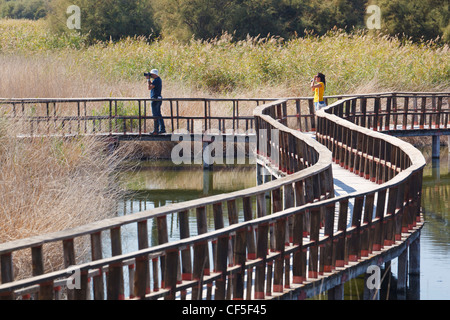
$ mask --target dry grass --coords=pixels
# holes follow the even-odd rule
[[[0,187],[0,243],[70,228],[113,216],[116,212],[117,201],[123,192],[116,182],[116,169],[126,154],[123,149],[113,153],[103,152],[106,146],[104,142],[90,138],[80,138],[73,140],[67,140],[60,138],[36,139],[32,141],[16,138],[16,133],[20,123],[1,120],[0,125]],[[51,269],[62,265],[62,255],[57,253],[59,246],[53,246],[46,249],[46,268]],[[15,276],[19,277],[30,272],[30,266],[27,262],[29,258],[29,251],[15,256],[16,262]]]
[[[326,94],[362,93],[393,90],[431,91],[448,90],[449,48],[420,47],[410,44],[401,45],[397,39],[364,35],[348,35],[337,33],[321,37],[309,37],[282,44],[275,39],[249,39],[237,43],[226,37],[207,42],[198,41],[184,44],[163,40],[150,44],[140,39],[129,39],[114,43],[103,43],[90,47],[84,47],[82,39],[75,38],[63,39],[45,32],[41,22],[2,20],[0,24],[0,98],[32,98],[127,97],[145,97],[149,95],[142,72],[155,67],[162,71],[164,84],[163,97],[200,97],[233,98],[312,96],[308,87],[310,77],[318,71],[324,72],[329,82]],[[0,117],[0,242],[12,240],[68,228],[104,218],[115,212],[115,202],[121,191],[115,184],[115,169],[123,157],[123,153],[111,155],[97,152],[105,147],[101,141],[82,138],[75,140],[49,139],[30,142],[15,139],[16,124],[7,122]],[[168,149],[155,145],[134,144],[133,153],[151,155],[167,153]],[[203,103],[183,105],[181,115],[203,114]],[[56,254],[47,254],[47,267],[60,265],[62,261],[56,259],[58,248],[48,248]],[[29,272],[28,262],[19,262],[16,274]],[[220,105],[213,114],[220,115],[230,111]],[[244,106],[240,111],[250,115],[252,109]],[[168,114],[166,104],[162,114]]]

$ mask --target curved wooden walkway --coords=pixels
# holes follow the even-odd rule
[[[423,224],[420,210],[422,175],[425,160],[419,151],[399,139],[377,132],[383,125],[407,125],[408,121],[430,122],[438,131],[450,127],[448,93],[388,93],[341,98],[313,116],[311,98],[284,99],[261,104],[259,99],[251,117],[242,116],[237,112],[239,101],[233,101],[232,116],[207,117],[211,101],[201,100],[206,114],[200,119],[171,117],[173,130],[177,120],[192,128],[195,120],[201,121],[203,130],[211,128],[210,121],[216,120],[221,131],[242,128],[242,121],[255,131],[257,139],[257,174],[268,173],[272,180],[250,189],[175,204],[49,234],[0,244],[1,281],[0,294],[2,299],[30,298],[51,299],[160,299],[302,299],[327,291],[329,298],[342,299],[344,282],[366,272],[368,267],[399,258],[399,287],[406,286],[406,271],[418,272],[419,264],[418,253],[420,230]],[[140,113],[132,117],[113,114],[115,100],[109,99],[109,115],[92,117],[87,115],[59,116],[55,104],[52,115],[50,106],[55,102],[44,102],[43,115],[27,113],[26,104],[33,101],[0,101],[10,108],[8,116],[16,118],[19,108],[29,135],[39,134],[35,125],[45,122],[46,135],[70,128],[80,134],[83,126],[102,132],[100,123],[107,123],[107,130],[112,134],[114,120],[121,121],[124,130],[127,119],[136,123],[130,127],[138,130],[138,135],[145,134],[145,123],[152,118]],[[33,274],[24,279],[14,279],[15,254],[22,250],[28,251]],[[53,246],[61,248],[66,268],[51,271],[44,263],[46,251]],[[137,232],[138,251],[123,253],[122,248],[122,228],[135,225]],[[167,215],[176,213],[180,226],[180,240],[168,242]],[[79,257],[74,244],[89,238],[90,257]],[[158,245],[150,246],[149,240],[149,227],[157,228]],[[213,231],[207,225],[208,212],[214,217]],[[316,141],[298,130],[316,132]],[[110,255],[104,256],[105,242],[110,242]],[[195,215],[196,229],[189,222],[189,215]],[[401,108],[399,100],[421,102],[410,105],[406,101]],[[83,101],[62,101],[83,106]],[[237,214],[242,210],[242,220]],[[411,256],[407,264],[407,252]]]

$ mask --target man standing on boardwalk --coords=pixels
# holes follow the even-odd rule
[[[161,93],[162,91],[162,81],[160,77],[157,69],[152,69],[149,74],[146,74],[147,78],[148,85],[148,89],[151,90],[150,95],[151,99],[162,99]],[[152,135],[166,133],[165,128],[164,121],[162,117],[161,110],[162,101],[152,101],[151,105],[153,118],[155,116],[154,123],[154,129],[151,133]],[[150,80],[153,79],[153,81]]]

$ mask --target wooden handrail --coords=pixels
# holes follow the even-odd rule
[[[135,266],[133,296],[141,298],[159,298],[173,299],[178,294],[185,298],[187,288],[192,288],[192,299],[203,297],[198,285],[215,283],[215,298],[226,299],[225,281],[234,281],[229,297],[240,299],[277,297],[304,287],[305,279],[313,283],[325,272],[338,272],[335,267],[342,267],[373,252],[383,250],[402,240],[403,234],[412,234],[421,226],[420,205],[422,174],[425,161],[420,152],[405,142],[350,122],[356,114],[345,108],[365,98],[390,97],[391,93],[369,95],[351,95],[317,112],[316,142],[296,130],[287,127],[289,117],[286,105],[290,100],[299,101],[300,98],[282,99],[259,106],[253,112],[258,143],[258,164],[270,167],[275,176],[280,178],[253,188],[153,209],[126,216],[99,221],[88,225],[36,237],[0,244],[2,279],[0,295],[10,299],[36,285],[40,298],[54,298],[49,289],[71,274],[69,268],[48,273],[36,274],[26,279],[15,281],[12,272],[12,256],[16,250],[32,248],[33,263],[42,263],[43,246],[52,243],[62,242],[65,256],[73,255],[72,240],[87,234],[91,237],[94,252],[101,249],[100,232],[110,231],[111,242],[119,244],[111,258],[92,257],[92,261],[76,265],[82,275],[82,282],[85,287],[89,277],[95,277],[97,270],[109,269],[107,299],[123,299],[123,285],[115,286],[116,281],[123,281],[123,265]],[[372,189],[334,198],[331,168],[332,161],[376,183]],[[120,227],[136,222],[138,229],[139,251],[122,254],[120,246]],[[171,213],[179,213],[183,237],[179,240],[169,242],[164,234],[167,230],[166,216]],[[147,224],[150,219],[158,226],[159,244],[149,248]],[[206,206],[213,209],[216,225],[216,230],[205,230]],[[195,211],[197,218],[197,236],[191,236],[186,217],[190,211]],[[255,297],[250,296],[251,288],[243,289],[245,276],[255,278]],[[102,281],[94,281],[94,298],[104,299],[103,285]],[[240,222],[234,219],[238,202],[243,204],[245,219]],[[154,291],[146,287],[150,279],[149,263],[154,266]],[[230,226],[224,226],[222,209],[228,207]],[[266,193],[271,195],[271,208],[266,208]],[[346,215],[352,215],[352,225],[346,228]],[[76,298],[87,298],[87,290],[81,290]],[[208,247],[212,247],[216,257],[209,259]],[[206,298],[211,298],[211,287],[207,285]],[[354,209],[349,211],[347,204],[354,201]],[[232,257],[227,257],[230,238]],[[424,93],[436,97],[442,94]],[[291,265],[294,273],[288,276]],[[393,93],[397,98],[401,93]]]

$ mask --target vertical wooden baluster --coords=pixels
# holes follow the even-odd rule
[[[256,253],[255,232],[251,226],[247,231],[247,240],[246,238],[247,246],[247,257],[250,261],[256,259]],[[244,221],[251,221],[253,218],[253,212],[252,208],[251,197],[244,197],[243,199]],[[251,301],[251,296],[253,277],[253,268],[247,268],[247,292],[246,299]]]
[[[426,122],[426,97],[422,97],[421,101],[421,105],[419,119],[419,128],[423,130]]]
[[[244,286],[245,274],[246,252],[246,245],[247,229],[243,228],[237,231],[234,252],[234,264],[240,266],[240,270],[234,276],[233,291],[233,300],[243,300],[244,296]]]
[[[340,234],[337,240],[336,247],[335,266],[338,267],[344,267],[344,266],[348,259],[346,255],[346,241],[347,220],[348,212],[348,199],[344,199],[339,202],[339,213],[337,230]]]
[[[92,261],[98,260],[102,260],[102,249],[101,236],[101,232],[91,234],[91,255]],[[104,293],[104,286],[103,273],[102,268],[99,268],[99,275],[93,277],[93,288],[94,300],[105,300]]]
[[[392,102],[393,118],[394,130],[397,130],[398,121],[397,106],[397,100],[396,95],[394,92],[392,95]]]
[[[294,188],[292,183],[288,183],[283,187],[284,193],[284,210],[291,208],[295,206],[295,193]],[[286,222],[285,241],[285,245],[288,246],[293,242],[293,235],[294,215],[287,218]],[[285,274],[284,287],[286,288],[290,288],[290,281],[291,259],[291,255],[287,253],[284,257],[284,263],[285,265],[284,270]]]
[[[76,288],[71,290],[69,289],[67,290],[68,300],[86,300],[89,292],[88,283],[87,271],[80,272],[80,282],[81,288]],[[74,243],[74,239],[67,239],[63,241],[64,263],[66,268],[76,265],[75,256]]]
[[[159,245],[164,244],[168,242],[168,234],[167,221],[167,217],[168,216],[165,215],[157,217],[158,239],[158,243]],[[165,288],[165,257],[161,255],[160,259],[161,277],[161,288]]]
[[[278,218],[275,224],[275,252],[279,253],[279,257],[275,259],[274,271],[273,286],[273,292],[279,293],[283,292],[283,276],[284,260],[285,242],[286,222],[286,218]]]
[[[440,129],[441,123],[444,121],[441,121],[443,117],[442,116],[442,103],[443,97],[437,97],[437,105],[436,128]]]
[[[311,215],[310,220],[310,241],[313,242],[313,245],[309,247],[309,263],[308,278],[318,278],[318,263],[319,259],[318,252],[318,242],[319,238],[320,220],[320,206],[318,209],[317,207],[310,210]]]
[[[1,272],[1,283],[3,284],[8,283],[14,281],[13,268],[12,252],[9,252],[5,253],[0,256]],[[0,295],[0,300],[11,300],[15,297],[14,296],[13,292],[8,292],[8,293]]]
[[[400,241],[401,239],[402,222],[404,213],[405,203],[405,186],[406,182],[404,182],[399,185],[398,186],[397,190],[398,190],[397,194],[396,207],[396,212],[394,220],[395,222],[395,227],[394,231],[395,233],[394,237],[395,241]]]
[[[130,263],[128,266],[128,271],[129,275],[128,279],[129,291],[129,297],[130,299],[134,299],[135,298],[134,291],[135,291],[134,284],[135,275],[136,271],[135,267],[136,267],[135,263]]]
[[[301,104],[300,99],[296,99],[295,101],[296,105],[297,121],[297,129],[301,131],[304,131],[302,130],[301,115]]]
[[[175,300],[176,293],[177,277],[177,272],[179,257],[179,252],[178,248],[166,250],[164,280],[165,289],[169,290],[169,294],[165,296],[165,300]]]
[[[388,200],[387,213],[385,217],[384,216],[384,220],[387,224],[383,224],[384,228],[384,246],[389,246],[393,245],[394,241],[395,234],[394,233],[394,216],[396,207],[397,195],[397,187],[393,187],[389,189]]]
[[[315,114],[313,101],[314,100],[310,99],[308,101],[309,112],[311,121],[311,124],[310,131],[314,132],[316,131],[315,118]]]
[[[226,296],[227,266],[227,262],[229,237],[227,233],[226,235],[218,236],[215,263],[215,271],[221,273],[221,277],[216,280],[215,300],[225,300]],[[222,229],[224,226],[222,203],[221,202],[213,204],[214,223],[216,230]]]
[[[147,255],[136,257],[136,267],[134,281],[134,296],[141,299],[145,298],[146,294],[150,293],[150,276],[149,259]],[[138,249],[141,250],[148,248],[149,243],[148,238],[148,223],[146,219],[137,223]]]
[[[235,199],[227,201],[227,205],[228,217],[229,225],[238,224],[238,214]],[[235,264],[234,255],[236,235],[234,234],[230,236],[228,250],[228,254],[229,266],[233,266]],[[227,295],[227,299],[232,299],[232,294],[236,275],[232,274],[229,279],[228,284]]]
[[[192,280],[192,267],[191,250],[189,245],[181,251],[181,264],[182,264],[181,268],[182,280],[184,281],[188,281]],[[187,210],[179,212],[180,230],[180,239],[185,239],[190,237],[189,220],[189,212],[190,211]],[[186,296],[186,289],[181,292],[181,299],[185,300]]]
[[[384,219],[384,215],[386,196],[386,189],[384,189],[379,191],[377,195],[376,216],[377,221],[374,227],[373,238],[373,242],[372,251],[380,251],[384,244],[383,240],[384,234],[384,227],[385,223]]]
[[[374,200],[375,194],[373,193],[367,195],[365,200],[364,209],[363,224],[364,228],[361,233],[361,251],[360,255],[363,257],[367,257],[372,249],[372,235],[371,224],[373,216]]]
[[[391,97],[387,97],[386,102],[386,113],[385,126],[384,130],[386,131],[390,130],[391,113],[391,109],[392,99]]]
[[[293,221],[294,225],[293,230],[293,237],[292,242],[294,246],[298,246],[298,248],[293,255],[293,284],[299,284],[303,283],[306,279],[306,251],[303,250],[304,219],[305,212],[303,211],[295,214]],[[300,206],[305,204],[304,190],[303,181],[298,181],[294,184],[295,198],[296,202],[296,206]]]
[[[407,179],[409,180],[405,182],[404,187],[404,202],[403,213],[401,223],[401,233],[406,233],[409,231],[410,219],[410,210],[412,209],[413,203],[413,199],[412,194],[414,190],[415,186],[414,187],[415,179],[415,175],[413,174]]]
[[[207,246],[208,244],[205,240],[205,242],[194,243],[194,258],[193,275],[193,279],[199,282],[192,289],[192,300],[202,300],[202,285],[204,276],[209,276],[210,272],[209,267],[209,255]],[[197,224],[198,233],[199,235],[207,232],[207,227],[206,210],[205,206],[196,208]]]
[[[124,290],[123,269],[122,262],[110,264],[108,269],[107,292],[107,300],[124,300]],[[121,232],[120,227],[115,227],[110,230],[111,238],[111,250],[112,256],[121,255],[122,253],[121,236]]]
[[[432,102],[432,108],[431,113],[432,111],[430,118],[430,129],[435,128],[436,128],[436,121],[437,117],[436,110],[436,96],[434,95],[433,94],[431,98]]]
[[[326,206],[325,210],[326,210],[325,214],[324,233],[325,237],[330,237],[324,244],[323,272],[331,272],[333,268],[333,256],[334,256],[333,252],[335,249],[333,245],[334,237],[334,229],[333,231],[334,224],[335,204],[334,202]]]
[[[265,279],[266,261],[268,246],[268,223],[262,223],[258,225],[257,234],[256,232],[257,238],[256,247],[257,258],[262,260],[263,263],[257,266],[255,272],[255,299],[264,299],[265,297],[264,287]],[[257,202],[257,216],[258,218],[262,217],[266,215],[266,204],[265,193],[261,193],[256,196]]]
[[[241,265],[240,271],[235,273],[233,277],[233,300],[239,300],[243,299],[244,283],[245,268],[246,254],[246,230],[239,230],[234,238],[233,245],[233,265]],[[238,223],[238,212],[235,198],[232,200],[227,201],[228,213],[230,222],[230,226],[232,224]]]
[[[360,239],[361,219],[364,200],[364,197],[356,197],[355,200],[352,216],[352,230],[349,249],[349,261],[357,261],[360,257]]]
[[[380,118],[379,120],[380,106],[380,98],[378,97],[377,96],[374,100],[374,117],[373,130],[375,131],[379,131],[379,126]]]
[[[409,100],[409,97],[404,97],[404,109],[403,118],[402,129],[405,130],[406,130],[407,126],[408,118]]]
[[[303,250],[303,229],[304,231],[303,219],[304,211],[297,213],[294,217],[293,240],[293,245],[299,248],[294,252],[293,257],[292,270],[293,276],[292,280],[294,284],[299,284],[303,283],[306,279],[306,251]]]
[[[366,122],[367,124],[367,99],[368,98],[364,97],[362,99],[361,97],[360,103],[361,113],[362,113],[361,124],[359,124],[363,127],[367,127]]]
[[[33,276],[36,276],[44,274],[44,269],[43,254],[42,245],[31,248],[32,260],[32,267],[33,273],[32,271]],[[40,283],[38,296],[39,300],[53,300],[53,281],[48,281],[44,283]]]

